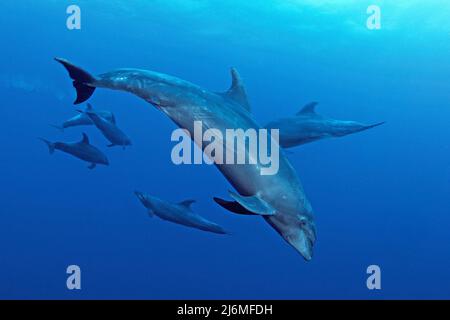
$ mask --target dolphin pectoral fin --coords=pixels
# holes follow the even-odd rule
[[[91,163],[88,167],[88,169],[92,170],[93,169],[97,166],[96,165],[95,163]]]
[[[260,215],[270,216],[275,215],[275,209],[263,200],[257,196],[247,196],[249,197],[242,196],[230,191],[229,193],[232,198],[236,201],[243,207],[249,211],[255,214]]]
[[[74,104],[79,104],[84,102],[90,98],[96,89],[93,85],[96,79],[91,75],[87,72],[64,59],[59,58],[55,58],[55,60],[63,65],[68,72],[70,77],[73,81],[73,85],[75,88],[77,93],[77,97]]]
[[[212,199],[218,204],[225,209],[229,211],[237,214],[248,215],[256,215],[256,214],[248,210],[238,203],[239,202],[233,201],[227,201],[223,199],[215,197]]]
[[[153,218],[154,216],[154,214],[152,210],[148,209],[148,211],[147,211],[150,218]]]

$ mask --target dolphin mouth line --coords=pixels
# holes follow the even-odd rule
[[[313,252],[314,240],[310,238],[304,230],[301,230],[298,235],[288,236],[285,237],[285,240],[298,252],[299,252],[306,261],[311,261],[313,257]]]

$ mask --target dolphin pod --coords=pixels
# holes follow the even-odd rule
[[[282,118],[268,123],[265,127],[269,129],[279,129],[279,142],[281,147],[289,148],[326,138],[336,137],[340,137],[370,129],[384,124],[384,122],[368,125],[352,121],[348,121],[338,120],[323,116],[316,113],[315,108],[318,102],[311,102],[303,107],[295,116],[287,118]]]
[[[63,152],[90,163],[88,169],[94,169],[97,164],[105,165],[109,165],[109,162],[106,156],[97,148],[90,144],[88,136],[83,132],[83,137],[81,141],[72,143],[56,142],[51,142],[45,139],[41,138],[39,139],[47,144],[50,154],[53,154],[55,150],[59,150]]]
[[[235,69],[231,70],[232,84],[228,91],[221,93],[214,93],[189,82],[172,76],[147,70],[133,69],[120,69],[94,76],[77,66],[64,59],[56,58],[55,60],[64,66],[73,82],[77,95],[74,104],[79,104],[89,99],[97,88],[103,88],[122,91],[131,93],[143,99],[160,110],[181,128],[187,130],[193,138],[194,122],[201,121],[203,129],[214,128],[222,133],[228,129],[262,129],[250,113],[250,108],[245,89],[239,75]],[[279,235],[308,261],[312,259],[314,245],[316,241],[316,232],[312,208],[305,194],[296,172],[281,149],[279,157],[279,169],[276,175],[261,175],[262,163],[236,165],[215,163],[217,168],[235,189],[237,193],[229,191],[230,201],[217,197],[213,199],[221,206],[232,213],[261,216]],[[157,199],[138,192],[135,194],[148,209]],[[200,145],[204,151],[206,145],[203,140]],[[293,145],[301,143],[302,139],[294,141]],[[247,158],[250,152],[246,148],[245,152]],[[161,212],[158,208],[151,213]],[[308,107],[303,113],[309,112]]]
[[[134,191],[137,197],[148,211],[149,216],[152,217],[155,215],[164,220],[189,227],[198,229],[209,232],[220,234],[228,234],[220,225],[209,221],[192,211],[191,206],[196,200],[186,200],[179,203],[171,203],[138,191]]]
[[[85,111],[77,110],[79,114],[64,122],[61,126],[51,125],[63,132],[65,128],[87,125],[93,125],[112,143],[107,147],[120,146],[124,148],[132,144],[130,139],[126,136],[124,132],[117,127],[115,117],[112,112],[102,110],[96,111],[89,102]],[[67,143],[59,142],[53,143],[45,139],[39,138],[48,145],[51,154],[57,149],[70,154],[80,159],[91,162],[89,169],[94,169],[97,164],[105,164],[110,165],[104,154],[99,150],[90,144],[87,135],[83,133],[83,140],[78,143]],[[88,159],[93,159],[92,161]]]
[[[62,125],[51,125],[54,127],[62,131],[67,128],[79,126],[90,125],[94,125],[93,121],[92,121],[86,113],[87,112],[91,112],[94,110],[91,104],[87,104],[86,112],[80,113],[77,115],[63,122]],[[111,111],[99,110],[94,112],[103,118],[108,121],[113,121],[114,116]]]

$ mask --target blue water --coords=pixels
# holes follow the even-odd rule
[[[168,0],[62,1],[3,0],[0,6],[2,42],[0,65],[1,120],[0,131],[0,298],[209,298],[268,298],[273,299],[326,298],[450,298],[450,153],[449,142],[450,6],[448,1],[306,0],[222,1]],[[296,113],[305,102],[319,100],[318,113],[367,123],[387,121],[382,127],[339,139],[326,140],[296,148],[290,158],[299,175],[315,213],[318,237],[313,260],[307,263],[259,217],[231,215],[211,201],[214,196],[226,197],[231,186],[214,166],[176,166],[170,161],[172,122],[152,106],[129,94],[98,89],[90,101],[97,108],[113,110],[122,129],[132,138],[134,146],[126,150],[106,148],[107,142],[94,127],[69,129],[63,134],[48,126],[74,116],[74,91],[65,71],[51,59],[56,56],[65,57],[96,74],[120,67],[137,67],[171,74],[216,91],[226,90],[230,84],[229,67],[237,67],[245,82],[255,118],[260,123]],[[234,232],[232,236],[215,235],[149,218],[133,193],[135,188],[174,202],[195,197],[194,210]],[[106,151],[112,166],[88,170],[83,162],[58,152],[51,157],[38,137],[66,141],[80,140],[82,131],[88,133],[92,143]],[[66,268],[73,263],[82,269],[82,290],[70,292],[66,287]],[[374,263],[382,267],[382,290],[366,289],[366,267]],[[66,29],[66,6],[75,3],[82,9],[82,30]],[[381,30],[368,30],[366,24],[368,5],[377,3],[382,9]]]

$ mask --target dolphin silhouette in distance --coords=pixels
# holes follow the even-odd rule
[[[340,137],[370,129],[384,124],[386,122],[381,122],[371,125],[367,125],[353,121],[348,121],[338,120],[320,115],[316,113],[315,108],[318,102],[311,102],[303,107],[294,117],[282,118],[268,123],[264,128],[273,129],[279,129],[279,142],[281,147],[289,148],[319,140],[326,138],[336,137]]]
[[[97,164],[105,165],[109,166],[109,162],[106,156],[97,148],[90,144],[88,136],[83,132],[83,137],[81,141],[72,143],[56,142],[51,142],[42,138],[38,138],[46,143],[49,149],[50,154],[53,154],[55,150],[59,150],[63,152],[67,153],[75,157],[90,163],[88,167],[90,169],[94,169]]]
[[[64,129],[71,127],[87,125],[94,125],[94,124],[87,114],[83,112],[63,122],[62,125],[51,125],[51,126],[56,128],[60,130],[60,131],[64,131]],[[103,118],[108,121],[113,121],[114,116],[111,111],[99,110],[94,112]],[[88,103],[87,105],[86,112],[90,111],[94,111],[92,105]]]
[[[186,200],[179,203],[172,203],[135,190],[135,194],[144,206],[148,209],[148,213],[151,218],[155,215],[164,220],[189,227],[209,232],[220,234],[228,234],[221,226],[208,220],[193,212],[191,206],[196,200]]]
[[[250,113],[250,108],[244,87],[238,73],[234,68],[231,70],[232,84],[229,90],[223,93],[211,92],[187,81],[171,76],[151,71],[136,69],[121,69],[94,76],[64,59],[56,58],[66,69],[73,81],[73,85],[77,92],[76,104],[86,101],[98,87],[129,92],[145,100],[163,112],[180,127],[188,131],[193,138],[194,121],[202,121],[203,130],[214,128],[222,132],[228,129],[261,129]],[[279,159],[279,169],[275,175],[263,175],[261,164],[216,164],[216,166],[239,194],[231,193],[233,201],[222,200],[236,213],[250,213],[262,216],[278,233],[308,261],[312,259],[316,235],[312,209],[308,201],[296,172],[281,149]],[[248,148],[245,149],[246,156],[250,156]],[[204,140],[201,147],[205,148]]]
[[[122,130],[118,128],[114,115],[113,114],[110,121],[104,118],[92,109],[85,111],[78,110],[79,113],[86,115],[103,135],[111,144],[107,147],[121,146],[125,149],[126,145],[127,146],[133,145],[131,141],[128,137]]]

